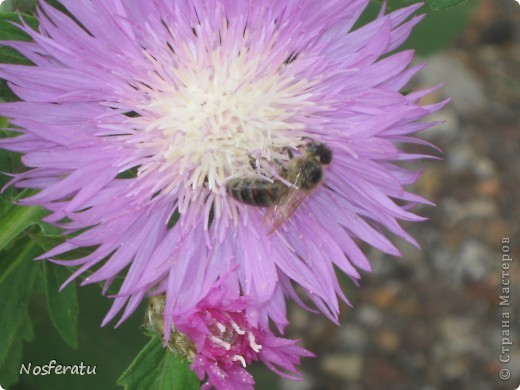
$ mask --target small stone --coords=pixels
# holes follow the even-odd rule
[[[494,177],[483,180],[479,183],[478,184],[476,190],[478,194],[487,197],[497,197],[500,193],[500,184],[498,179]]]
[[[383,318],[380,311],[370,306],[366,305],[358,308],[357,316],[360,323],[369,326],[377,327],[377,326],[381,325]]]
[[[457,113],[454,108],[449,105],[440,111],[434,113],[429,116],[429,120],[433,122],[441,122],[439,125],[432,127],[421,132],[421,138],[432,141],[442,141],[446,143],[450,143],[458,139],[461,134],[460,128],[461,128],[459,119]]]
[[[492,177],[496,176],[496,170],[495,165],[491,159],[483,157],[476,160],[474,167],[473,165],[473,170],[477,177],[484,179],[488,179]]]
[[[476,198],[478,199],[473,199],[465,203],[464,207],[466,216],[466,218],[470,218],[481,219],[493,217],[498,215],[499,211],[496,203],[494,200],[487,198]]]
[[[474,240],[464,241],[457,253],[446,249],[437,250],[432,256],[435,267],[441,271],[445,272],[448,278],[453,281],[461,281],[468,280],[474,282],[482,281],[488,276],[491,270],[493,255],[482,243]]]
[[[324,371],[330,374],[338,377],[348,381],[356,381],[360,379],[362,371],[363,362],[362,358],[358,355],[341,355],[337,354],[335,355],[329,355],[324,357],[322,363]]]
[[[449,316],[440,321],[440,329],[442,336],[442,341],[436,346],[438,351],[441,343],[443,345],[442,350],[450,356],[459,355],[466,353],[473,353],[480,349],[481,345],[475,334],[475,319],[457,316]]]
[[[451,359],[446,361],[441,364],[442,370],[445,378],[451,380],[460,379],[468,376],[469,374],[468,367],[463,361],[455,359]]]
[[[282,379],[281,382],[281,388],[284,390],[311,390],[316,388],[315,384],[314,384],[312,379],[306,374],[305,373],[302,381],[297,381],[286,379]]]
[[[399,337],[397,333],[387,329],[384,329],[378,333],[376,337],[376,340],[381,349],[387,352],[393,352],[398,349],[400,345],[400,341]]]
[[[443,173],[441,169],[436,169],[434,166],[424,171],[416,184],[418,188],[418,192],[424,197],[428,199],[433,198],[443,189]]]
[[[385,287],[377,289],[372,295],[372,300],[377,307],[384,309],[388,307],[394,303],[398,292],[396,288],[389,287],[385,286]]]
[[[487,101],[483,86],[478,77],[474,74],[473,70],[457,57],[457,52],[453,51],[449,52],[443,52],[433,56],[429,59],[428,66],[422,71],[421,78],[425,84],[435,84],[440,80],[444,80],[446,84],[441,91],[443,94],[452,98],[451,105],[459,112],[465,114],[470,114],[486,107]]]
[[[452,197],[446,197],[442,199],[438,206],[442,216],[443,220],[443,225],[446,227],[451,227],[461,222],[465,218],[466,214],[462,203],[458,200]]]
[[[472,171],[475,164],[477,160],[474,150],[465,144],[461,144],[453,147],[447,156],[447,166],[449,170],[452,174],[463,174]]]
[[[343,326],[339,335],[339,342],[344,346],[346,350],[354,352],[360,352],[364,351],[367,346],[368,342],[367,332],[361,327],[356,324],[348,324]]]

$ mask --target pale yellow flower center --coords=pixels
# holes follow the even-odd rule
[[[251,159],[258,160],[264,168],[272,161],[287,158],[284,148],[300,146],[303,127],[300,119],[313,105],[307,80],[296,80],[280,65],[266,67],[261,58],[252,58],[245,49],[233,58],[220,53],[220,48],[201,59],[199,54],[193,54],[191,48],[184,47],[183,62],[171,71],[172,82],[163,81],[159,92],[154,92],[152,101],[142,109],[153,114],[154,118],[147,127],[148,131],[161,135],[142,146],[159,147],[163,158],[160,170],[175,170],[176,182],[170,185],[190,186],[194,189],[205,186],[213,192],[222,194],[225,190],[225,183],[228,178],[254,174],[250,163]]]

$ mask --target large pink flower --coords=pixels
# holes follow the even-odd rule
[[[8,116],[21,135],[1,141],[0,147],[23,153],[23,162],[30,170],[14,177],[15,186],[42,190],[22,203],[29,205],[41,205],[53,212],[45,220],[78,234],[42,257],[50,258],[79,247],[97,247],[90,255],[62,264],[79,267],[72,279],[91,268],[96,269],[84,283],[105,282],[109,285],[123,271],[126,277],[105,323],[124,308],[122,320],[132,313],[149,290],[167,295],[166,311],[188,310],[207,295],[215,281],[237,266],[236,284],[259,310],[258,321],[265,329],[270,317],[282,328],[285,324],[284,297],[297,297],[293,285],[300,284],[317,306],[332,319],[337,319],[340,290],[334,271],[335,265],[355,281],[371,267],[355,241],[362,240],[387,253],[399,255],[397,248],[383,235],[382,227],[414,244],[414,240],[400,226],[398,220],[418,221],[422,219],[407,210],[410,203],[425,201],[403,189],[419,176],[397,165],[402,160],[422,157],[401,152],[396,143],[421,142],[410,135],[431,125],[420,120],[441,106],[418,106],[418,100],[429,90],[403,95],[400,91],[421,66],[409,66],[413,56],[411,50],[389,55],[405,40],[420,17],[410,17],[418,5],[383,15],[362,28],[351,30],[369,0],[179,0],[175,1],[109,0],[61,0],[74,19],[41,2],[39,32],[23,26],[35,42],[6,42],[34,62],[34,66],[0,65],[0,74],[22,101],[0,104],[0,115]],[[269,181],[289,162],[291,149],[298,159],[309,140],[324,143],[333,150],[333,160],[325,169],[324,181],[271,236],[262,219],[266,209],[245,205],[227,195],[226,182],[235,177],[257,177]]]

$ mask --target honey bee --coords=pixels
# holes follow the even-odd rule
[[[326,144],[318,142],[310,142],[305,145],[305,149],[300,157],[293,158],[292,153],[288,154],[291,158],[286,166],[281,166],[279,170],[279,176],[293,186],[288,185],[282,181],[275,179],[271,182],[264,179],[253,177],[244,177],[231,179],[226,184],[226,190],[229,195],[238,201],[245,204],[258,207],[268,207],[263,220],[269,228],[269,235],[280,227],[294,212],[308,194],[318,187],[323,178],[323,165],[328,165],[332,160],[332,151]]]

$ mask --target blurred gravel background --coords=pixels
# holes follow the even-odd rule
[[[408,224],[407,228],[422,246],[421,251],[403,242],[396,242],[403,254],[403,258],[392,258],[375,251],[369,252],[374,272],[364,276],[360,287],[348,291],[354,308],[343,307],[342,327],[337,327],[321,317],[296,309],[292,310],[292,337],[301,338],[320,358],[307,360],[304,365],[305,381],[301,383],[283,382],[285,390],[380,389],[516,389],[520,383],[520,320],[520,250],[520,6],[512,0],[490,0],[481,2],[463,36],[450,48],[423,60],[429,63],[417,79],[413,89],[425,87],[444,81],[446,86],[428,98],[429,103],[452,97],[452,103],[431,119],[447,121],[442,125],[423,133],[424,138],[443,148],[443,161],[430,160],[424,164],[424,174],[415,191],[436,203],[437,207],[421,207],[415,211],[430,219],[420,224]],[[511,302],[509,307],[499,307],[501,280],[501,242],[506,237],[510,239],[513,261],[511,276]],[[502,333],[501,312],[511,312],[510,331],[514,345],[507,365],[499,361]],[[500,380],[499,374],[503,368],[511,370],[511,380]]]

